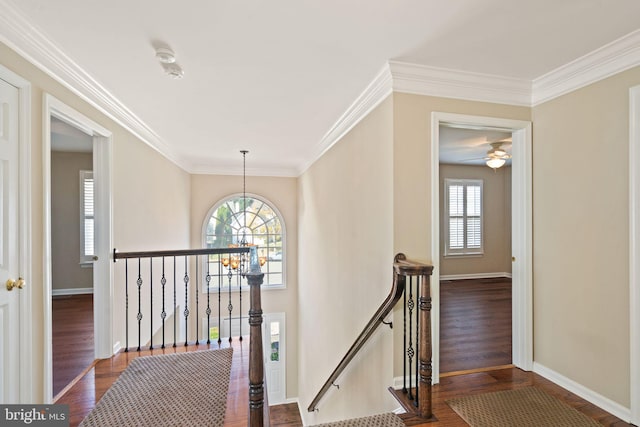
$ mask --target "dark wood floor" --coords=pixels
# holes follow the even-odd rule
[[[52,331],[53,387],[53,396],[57,396],[61,391],[79,375],[83,373],[94,361],[93,295],[57,296],[52,299]]]
[[[440,281],[440,373],[448,373],[489,367],[509,365],[512,363],[512,333],[511,278],[495,278],[493,279],[483,279],[448,281]]]
[[[528,386],[535,386],[554,396],[574,408],[599,422],[605,426],[616,427],[631,426],[594,405],[569,392],[561,387],[532,372],[525,372],[517,368],[502,369],[461,375],[457,375],[441,378],[440,383],[433,387],[433,412],[437,419],[436,422],[427,423],[405,420],[406,425],[427,427],[428,426],[465,427],[469,426],[445,403],[447,399],[482,393],[522,388]]]
[[[433,387],[433,409],[438,421],[429,423],[408,419],[405,424],[424,427],[437,425],[454,427],[467,425],[445,402],[450,398],[480,393],[520,388],[531,385],[541,388],[606,426],[618,427],[631,426],[573,394],[532,372],[525,372],[515,368],[504,368],[471,373],[443,376],[438,384]],[[110,359],[99,361],[56,402],[70,405],[70,427],[77,426],[131,361],[138,356],[202,350],[208,348],[219,348],[217,343],[210,346],[205,345],[143,351],[139,354],[135,352],[121,353]],[[247,426],[248,402],[248,339],[241,343],[236,339],[233,343],[234,352],[226,413],[225,426],[230,427]],[[302,427],[297,403],[273,406],[270,410],[271,425],[279,427]],[[471,327],[462,327],[459,322],[457,328],[472,333],[476,330]],[[223,341],[220,347],[230,346],[227,341]],[[492,325],[491,320],[484,320],[487,324]],[[493,307],[492,302],[486,302],[489,307]],[[497,296],[489,299],[502,299]]]

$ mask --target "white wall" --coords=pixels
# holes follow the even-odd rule
[[[306,424],[313,424],[389,411],[396,406],[387,388],[392,382],[392,334],[388,328],[380,328],[337,381],[341,389],[331,388],[319,405],[319,412],[309,413],[307,407],[391,289],[393,253],[392,228],[393,224],[392,187],[393,178],[392,101],[391,96],[379,106],[300,177],[298,206],[299,224],[299,370],[298,385],[300,408]]]

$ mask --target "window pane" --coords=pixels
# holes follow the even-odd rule
[[[481,221],[479,217],[473,217],[467,219],[467,248],[481,248]]]
[[[481,212],[481,195],[480,186],[470,185],[466,187],[467,189],[467,216],[480,216]]]
[[[94,217],[94,184],[92,178],[84,178],[84,215]]]
[[[267,259],[267,264],[261,268],[264,273],[274,272],[279,275],[266,274],[264,280],[264,286],[283,284],[281,272],[284,256],[282,243],[283,241],[281,220],[273,209],[265,203],[252,197],[247,197],[245,210],[245,198],[241,196],[234,196],[221,202],[211,215],[207,223],[203,238],[205,246],[215,248],[226,248],[232,245],[239,245],[244,237],[247,243],[258,246],[258,255]],[[219,272],[220,264],[209,263],[211,275],[224,276],[226,268]],[[231,287],[238,287],[237,283],[232,283]],[[228,282],[223,282],[224,287],[229,286]]]
[[[460,185],[451,185],[449,188],[449,216],[462,216],[464,213],[464,187]]]
[[[452,249],[460,249],[464,248],[464,231],[463,227],[464,221],[462,218],[450,218],[449,223],[449,247]]]
[[[94,218],[85,218],[84,223],[84,256],[94,256]]]

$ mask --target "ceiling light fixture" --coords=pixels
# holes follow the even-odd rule
[[[183,78],[184,74],[184,73],[183,69],[177,64],[173,63],[172,64],[168,64],[164,66],[165,73],[174,79],[179,79]]]
[[[174,55],[173,51],[168,48],[162,47],[160,47],[156,49],[156,57],[160,63],[167,64],[171,64],[176,62],[175,53]]]
[[[506,160],[501,158],[491,158],[486,161],[486,165],[495,170],[496,169],[502,167],[506,162]]]
[[[161,47],[157,47],[155,53],[156,58],[160,63],[163,69],[167,75],[174,79],[180,79],[184,77],[184,72],[181,66],[176,62],[176,58],[174,52],[169,48],[165,46]]]

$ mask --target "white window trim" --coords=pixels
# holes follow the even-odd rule
[[[94,214],[92,218],[94,221],[94,253],[89,255],[86,254],[85,247],[85,221],[87,217],[85,214],[85,199],[84,184],[87,179],[93,179],[93,171],[89,170],[80,170],[79,174],[80,194],[80,264],[83,266],[93,266],[93,258],[95,254],[95,182],[94,185]]]
[[[485,239],[484,226],[484,191],[482,179],[466,179],[444,178],[444,190],[443,229],[443,237],[444,249],[443,253],[445,257],[478,257],[484,255],[484,243]],[[466,247],[466,242],[464,248],[460,249],[451,249],[449,246],[449,223],[450,219],[449,214],[449,185],[464,185],[465,187],[471,185],[476,185],[480,187],[480,221],[481,239],[480,248],[474,248],[470,249]],[[466,240],[466,226],[465,228],[465,242]]]
[[[269,200],[257,194],[247,192],[246,195],[247,198],[253,198],[268,205],[276,214],[280,220],[282,231],[282,284],[272,285],[265,285],[261,286],[261,290],[278,290],[287,288],[287,243],[287,239],[285,218],[275,204]],[[241,193],[233,193],[219,199],[208,211],[203,221],[201,232],[201,243],[203,248],[206,248],[206,235],[208,222],[211,216],[223,203],[232,198],[241,197],[245,194]],[[206,270],[207,260],[203,259],[201,263],[203,275],[202,286],[202,292],[207,293],[218,293],[218,287],[214,285],[207,287],[205,278],[206,276]],[[224,285],[220,287],[220,292],[228,293],[229,289],[228,285]],[[231,286],[231,294],[240,292],[237,286]],[[249,287],[247,286],[242,286],[242,292],[248,291]]]

